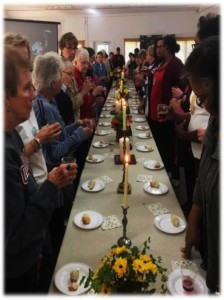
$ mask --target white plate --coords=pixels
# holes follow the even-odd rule
[[[111,123],[109,122],[99,122],[98,125],[100,126],[107,127],[111,126]]]
[[[86,161],[90,163],[99,163],[103,161],[104,161],[104,156],[94,154],[93,156],[93,160],[90,160],[88,155],[86,158]]]
[[[139,122],[137,123],[144,122],[147,120],[145,118],[136,118],[135,117],[134,122]]]
[[[54,279],[55,284],[58,290],[64,294],[69,295],[79,295],[84,293],[91,288],[89,286],[85,288],[84,287],[86,278],[81,286],[80,285],[76,291],[69,291],[68,287],[71,283],[70,278],[70,272],[74,270],[79,269],[79,278],[77,282],[78,284],[81,280],[83,275],[84,276],[88,277],[90,267],[87,265],[83,263],[77,262],[73,262],[75,263],[69,263],[65,265],[56,272]]]
[[[138,130],[145,131],[143,130],[148,130],[149,128],[149,126],[147,125],[140,125],[136,126],[136,129]]]
[[[92,192],[98,192],[103,190],[105,186],[103,181],[99,180],[97,180],[96,179],[95,184],[92,190],[91,191],[88,187],[88,184],[90,180],[85,181],[82,185],[82,189],[88,192],[94,193]]]
[[[111,105],[110,107],[106,107],[102,108],[102,111],[110,111],[111,109]]]
[[[152,170],[159,170],[163,168],[164,168],[164,164],[160,161],[158,161],[160,163],[160,167],[159,168],[155,168],[155,164],[157,161],[155,160],[148,160],[144,162],[143,165],[145,168]]]
[[[83,229],[92,229],[97,228],[102,224],[103,220],[103,216],[97,212],[93,211],[83,211],[75,215],[74,220],[73,220],[76,226]],[[84,224],[82,221],[82,216],[85,214],[89,215],[90,219],[90,223],[88,224]]]
[[[183,295],[181,296],[187,295],[191,296],[196,295],[200,295],[205,294],[203,295],[208,295],[208,289],[206,285],[205,279],[199,274],[197,274],[194,280],[194,289],[191,293],[190,291],[189,293],[184,290],[182,286],[182,279],[180,271],[180,269],[177,269],[175,270],[169,274],[167,284],[167,286],[169,290],[172,295]],[[195,273],[192,271],[191,270],[187,270],[189,274],[192,278],[195,276]]]
[[[143,188],[147,193],[155,195],[162,195],[167,193],[168,191],[168,187],[164,184],[159,182],[160,187],[158,188],[152,188],[150,185],[150,181],[148,184],[148,182],[144,184]]]
[[[103,130],[98,129],[98,130],[95,131],[95,135],[104,136],[109,134],[109,131]]]
[[[93,147],[98,148],[105,148],[109,146],[109,144],[105,142],[105,144],[100,144],[100,141],[96,141],[98,142],[94,142],[93,145],[92,143]]]
[[[135,148],[139,151],[142,152],[152,152],[154,150],[153,147],[152,147],[149,145],[139,145]],[[146,148],[148,147],[151,149]]]
[[[147,133],[139,133],[137,136],[138,138],[143,139],[148,139],[152,138],[152,134],[149,132]]]
[[[186,225],[185,221],[181,218],[177,216],[179,220],[179,225],[178,227],[174,226],[172,222],[171,221],[171,214],[161,214],[163,215],[159,215],[154,219],[154,223],[157,228],[162,231],[166,233],[172,234],[176,234],[184,231],[186,227]]]
[[[101,113],[100,118],[110,118],[112,116],[108,114],[102,114]]]

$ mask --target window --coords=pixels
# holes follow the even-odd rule
[[[140,43],[139,39],[133,39],[129,38],[131,39],[124,39],[125,53],[124,52],[125,64],[129,59],[129,54],[130,52],[134,53],[134,49],[137,48],[141,49],[140,48]]]
[[[181,59],[183,63],[185,63],[187,58],[191,52],[192,50],[192,44],[196,43],[195,42],[193,37],[192,39],[191,37],[189,38],[176,38],[177,42],[180,46],[180,51],[177,53],[176,54],[177,57]]]
[[[102,50],[106,50],[105,51],[109,56],[109,52],[112,50],[110,50],[111,46],[111,44],[108,40],[108,42],[94,42],[94,47],[96,54],[100,51]]]
[[[78,43],[78,48],[86,47],[85,46],[85,40],[79,40]]]

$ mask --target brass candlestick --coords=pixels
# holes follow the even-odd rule
[[[117,193],[119,193],[123,194],[124,192],[124,185],[125,171],[125,163],[123,166],[123,177],[122,182],[119,183],[117,189]],[[131,186],[128,182],[128,194],[131,194]]]
[[[122,204],[123,216],[122,222],[123,226],[123,236],[118,239],[118,242],[117,242],[120,247],[124,245],[130,247],[132,243],[130,239],[127,237],[126,236],[126,229],[128,221],[127,218],[127,211],[129,207],[125,208],[124,207]]]

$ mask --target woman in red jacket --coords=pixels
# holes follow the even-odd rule
[[[164,58],[164,59],[157,70],[155,70],[154,75],[150,98],[150,113],[149,120],[151,129],[158,148],[166,169],[168,173],[169,177],[175,177],[175,141],[176,143],[175,127],[174,123],[170,121],[161,122],[157,114],[157,108],[158,104],[165,104],[169,105],[170,100],[172,97],[172,87],[177,86],[183,89],[184,87],[183,83],[180,78],[183,67],[183,64],[181,60],[175,56],[175,53],[179,52],[180,48],[180,45],[176,43],[176,38],[172,35],[168,35],[162,38],[159,38],[155,44],[156,51],[159,52],[159,56]]]

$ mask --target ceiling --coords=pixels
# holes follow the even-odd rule
[[[61,10],[67,10],[72,11],[77,14],[81,13],[82,14],[86,14],[90,15],[99,12],[102,14],[131,13],[146,13],[169,12],[181,12],[179,11],[199,12],[201,5],[169,5],[151,5],[143,3],[133,4],[132,3],[119,5],[117,4],[107,4],[109,5],[95,4],[93,3],[88,5],[72,4],[59,4],[55,5],[51,4],[47,5],[15,5],[17,4],[9,5],[4,6],[5,11],[38,11]]]

